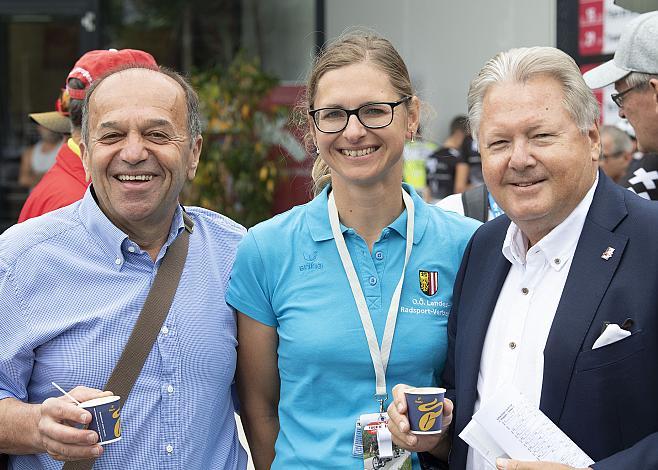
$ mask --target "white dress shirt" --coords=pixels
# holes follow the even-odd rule
[[[598,175],[593,186],[570,215],[536,244],[527,250],[528,239],[513,222],[509,226],[502,250],[503,255],[510,261],[511,267],[500,293],[488,328],[483,347],[477,385],[478,396],[474,408],[474,413],[493,395],[501,385],[511,383],[534,404],[539,408],[544,366],[543,352],[585,220],[592,201],[598,179]],[[473,449],[469,447],[466,470],[489,470],[493,468]]]

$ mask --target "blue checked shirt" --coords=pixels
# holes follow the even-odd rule
[[[183,228],[182,211],[177,209],[167,241],[154,264],[149,256],[108,220],[88,190],[82,200],[59,210],[14,226],[0,236],[0,399],[11,397],[30,403],[38,403],[59,394],[51,384],[52,380],[68,390],[78,385],[103,388],[129,337],[166,250]],[[223,299],[238,242],[245,233],[242,227],[221,215],[192,206],[188,211],[195,224],[184,271],[170,311],[122,412],[122,439],[107,446],[93,469],[218,469],[245,469],[246,455],[238,440],[230,389],[235,369],[237,340],[234,315]],[[63,465],[44,454],[12,457],[10,469],[60,469]]]

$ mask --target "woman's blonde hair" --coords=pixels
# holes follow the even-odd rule
[[[319,80],[327,72],[351,65],[363,62],[369,62],[388,76],[393,88],[402,97],[415,95],[406,65],[397,51],[388,40],[371,33],[352,32],[339,37],[327,45],[315,59],[307,81],[306,94],[299,106],[298,113],[304,116],[304,123],[308,124],[308,110],[313,108]],[[317,155],[311,174],[313,181],[313,194],[318,195],[331,180],[330,169],[321,156]],[[307,149],[315,151],[313,136],[309,129],[305,135],[304,139]],[[409,100],[406,105],[410,106]]]

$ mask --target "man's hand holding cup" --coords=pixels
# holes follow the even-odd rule
[[[99,456],[103,451],[102,447],[97,444],[99,436],[96,432],[79,428],[90,423],[92,418],[91,413],[64,396],[49,398],[42,403],[38,429],[41,446],[53,459],[62,461],[95,458]],[[100,390],[79,386],[68,392],[72,397],[81,402],[113,395],[108,391],[104,392]]]

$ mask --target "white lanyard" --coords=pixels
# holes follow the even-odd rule
[[[340,228],[338,214],[334,198],[333,192],[329,194],[328,207],[329,218],[334,239],[344,268],[351,288],[362,323],[368,344],[376,378],[376,396],[386,397],[386,379],[385,374],[390,354],[397,317],[403,281],[413,244],[414,222],[414,204],[412,198],[402,188],[402,194],[407,213],[406,244],[405,259],[400,279],[392,296],[386,322],[381,348],[379,347],[369,310],[343,236]]]

